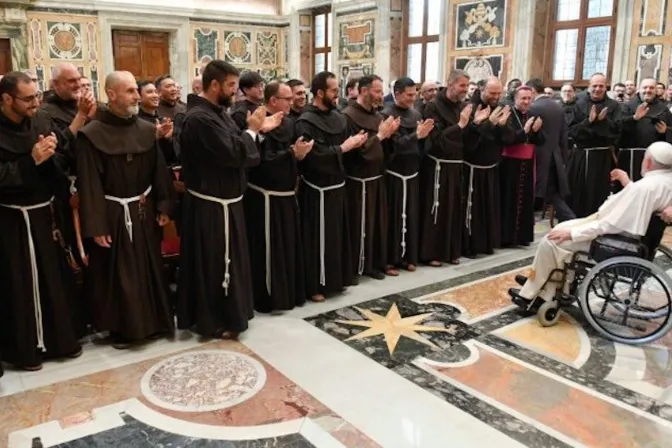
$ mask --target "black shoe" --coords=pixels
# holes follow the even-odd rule
[[[372,271],[364,274],[368,276],[371,278],[378,280],[384,280],[385,278],[385,274],[381,271]]]
[[[524,286],[528,278],[526,276],[522,275],[516,275],[515,278],[516,283],[520,285],[520,286]]]

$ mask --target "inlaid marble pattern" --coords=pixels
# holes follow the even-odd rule
[[[47,90],[51,77],[52,69],[57,65],[64,62],[70,62],[79,68],[81,73],[91,79],[94,95],[100,99],[100,83],[97,74],[103,72],[99,56],[101,54],[98,25],[98,19],[95,15],[63,14],[27,11],[28,53],[29,68],[36,72],[41,90]]]
[[[660,71],[662,60],[663,46],[654,44],[650,45],[642,45],[637,48],[638,56],[637,76],[636,79],[637,85],[642,79],[649,78],[659,79]]]
[[[666,447],[672,435],[672,411],[669,374],[672,363],[672,350],[665,339],[649,346],[635,348],[615,343],[601,337],[587,324],[578,308],[567,309],[556,327],[542,328],[535,317],[523,318],[508,300],[507,289],[515,286],[514,277],[527,271],[525,266],[508,265],[505,271],[483,273],[445,285],[443,290],[418,289],[373,300],[310,317],[306,321],[409,381],[525,445],[551,447],[580,446],[612,447],[617,446]]]
[[[485,79],[490,76],[499,76],[502,70],[503,62],[503,55],[492,55],[485,57],[455,57],[455,68],[463,70],[467,73],[474,82]]]
[[[639,36],[661,36],[665,34],[665,30],[666,16],[668,0],[641,0]]]
[[[226,341],[214,341],[174,355],[156,358],[0,398],[0,408],[3,416],[0,420],[0,446],[4,446],[10,435],[28,432],[45,424],[54,424],[63,431],[73,430],[79,435],[89,425],[103,422],[100,409],[131,401],[137,402],[136,408],[144,409],[156,418],[176,422],[167,426],[170,432],[180,435],[175,441],[187,442],[181,429],[196,428],[240,428],[279,424],[289,425],[307,418],[331,437],[342,442],[354,441],[363,447],[377,447],[372,441],[238,342]],[[125,426],[106,433],[96,435],[93,439],[99,445],[86,445],[87,440],[78,440],[67,446],[122,446],[103,441],[123,440],[129,436],[129,446],[143,446],[132,444],[137,422],[127,421]],[[288,446],[271,444],[274,440],[263,440],[250,445],[209,444],[204,441],[190,441],[190,445],[172,445],[177,446]],[[154,443],[166,443],[171,436],[157,430],[151,433]]]

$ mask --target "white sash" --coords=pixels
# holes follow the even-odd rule
[[[241,196],[230,199],[223,199],[202,194],[190,189],[186,190],[194,196],[207,201],[217,203],[222,206],[224,222],[225,252],[225,269],[224,278],[222,285],[225,291],[225,296],[228,296],[228,292],[230,281],[230,243],[229,245],[230,237],[230,226],[229,205],[240,201],[244,198]]]
[[[116,202],[122,205],[124,212],[124,216],[125,226],[131,242],[133,242],[133,234],[132,230],[133,224],[131,217],[129,205],[130,203],[140,201],[142,198],[147,196],[152,190],[151,184],[145,191],[145,192],[140,195],[128,198],[121,198],[110,195],[105,195],[106,199]]]
[[[270,196],[283,197],[288,197],[295,196],[295,191],[279,191],[267,190],[248,182],[248,187],[264,195],[265,219],[265,243],[266,247],[265,251],[266,263],[266,285],[269,296],[271,293],[271,237],[270,214]]]
[[[366,228],[366,200],[367,194],[366,185],[367,183],[381,178],[382,175],[366,178],[359,178],[351,176],[348,176],[349,179],[362,183],[361,198],[361,209],[360,232],[360,244],[358,274],[362,275],[364,270],[365,260],[365,252]]]
[[[30,259],[33,291],[34,311],[36,326],[37,348],[46,353],[46,348],[44,344],[44,333],[42,319],[42,314],[39,284],[39,276],[35,248],[31,230],[29,211],[38,209],[50,206],[54,198],[53,197],[48,201],[34,205],[24,206],[5,204],[0,204],[0,206],[7,208],[21,211],[27,231],[29,255]]]
[[[439,202],[440,182],[441,164],[444,163],[461,164],[463,160],[454,160],[440,159],[433,156],[429,154],[426,155],[435,162],[434,187],[434,192],[433,197],[434,199],[432,208],[431,213],[434,217],[434,223],[436,226],[438,215]]]
[[[320,285],[325,286],[326,284],[325,261],[325,215],[324,192],[341,188],[345,186],[345,182],[325,187],[320,187],[311,183],[302,176],[302,181],[308,186],[319,192],[319,196],[320,204],[319,208],[320,218]]]
[[[486,166],[476,165],[465,161],[464,164],[470,167],[468,186],[467,199],[467,205],[466,214],[465,225],[468,231],[469,235],[471,235],[471,229],[472,207],[473,185],[473,181],[474,169],[490,169],[496,167],[497,163],[490,165]]]
[[[407,181],[414,178],[418,177],[418,172],[407,176],[402,175],[399,173],[389,170],[385,171],[391,175],[398,178],[402,180],[402,223],[401,246],[402,250],[401,257],[404,258],[406,251],[407,215]]]

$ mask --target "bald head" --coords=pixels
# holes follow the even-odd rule
[[[590,77],[589,91],[591,98],[598,101],[604,99],[606,93],[606,89],[607,81],[605,76],[601,73],[597,73]]]
[[[500,80],[497,77],[491,76],[486,78],[484,86],[481,93],[481,98],[483,102],[492,108],[497,107],[502,95],[503,86]]]
[[[105,88],[109,101],[108,105],[110,111],[116,115],[123,117],[129,117],[138,113],[138,105],[140,97],[135,77],[130,72],[124,71],[115,71],[108,74],[105,80]]]
[[[203,89],[202,76],[198,76],[193,79],[192,84],[192,92],[197,95],[201,93]]]
[[[639,93],[642,100],[648,102],[653,102],[656,96],[656,87],[657,81],[652,78],[645,78],[640,81]]]
[[[432,101],[436,97],[438,89],[438,83],[431,81],[425,81],[421,86],[420,90],[420,94],[422,98],[425,103]]]
[[[52,71],[51,85],[55,94],[63,100],[66,101],[78,100],[80,95],[80,80],[81,76],[75,65],[68,63],[61,63],[55,67]]]

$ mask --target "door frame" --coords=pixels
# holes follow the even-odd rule
[[[103,73],[108,75],[114,68],[114,54],[112,30],[121,30],[164,32],[169,34],[169,58],[172,77],[188,91],[191,82],[189,70],[188,49],[183,42],[192,42],[189,35],[190,25],[189,19],[172,16],[152,16],[152,20],[148,21],[146,16],[120,12],[108,12],[100,11],[98,19],[100,31],[102,51]],[[101,86],[105,81],[101,80]]]

